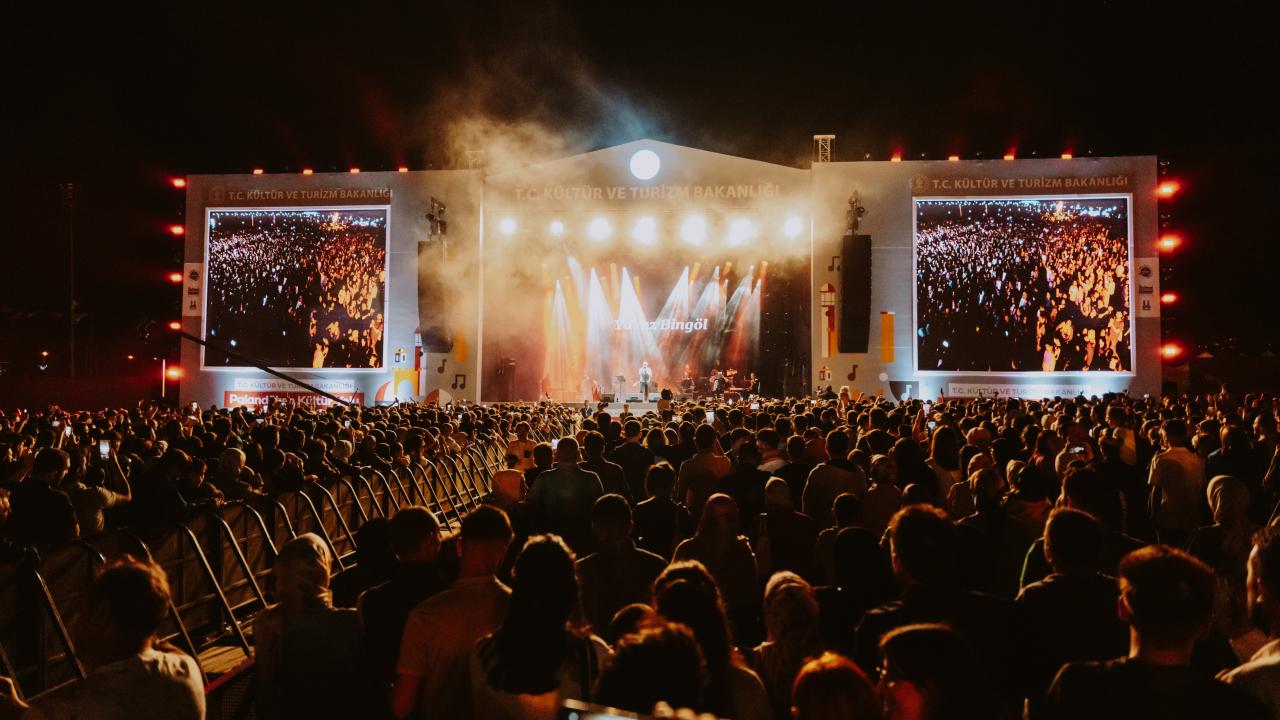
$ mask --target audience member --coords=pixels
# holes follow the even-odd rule
[[[516,560],[508,614],[498,630],[480,639],[471,652],[470,677],[474,716],[499,720],[552,720],[564,699],[591,700],[590,693],[610,652],[601,639],[591,635],[580,635],[567,625],[578,604],[578,586],[571,549],[554,534],[531,537]]]
[[[459,537],[460,563],[458,577],[449,588],[426,599],[413,608],[405,622],[390,703],[393,716],[400,720],[412,717],[433,715],[446,718],[464,718],[473,716],[469,664],[472,648],[478,639],[498,629],[507,615],[512,591],[495,577],[512,539],[512,528],[504,511],[491,506],[480,506],[464,517]]]
[[[347,718],[357,716],[365,710],[363,700],[367,695],[358,616],[354,610],[333,608],[330,600],[329,581],[332,561],[328,547],[318,535],[307,533],[290,540],[281,547],[273,568],[278,603],[263,611],[254,624],[256,696],[255,707],[258,717],[268,720],[302,718]]]
[[[151,561],[126,560],[111,565],[88,586],[81,613],[73,629],[77,653],[85,664],[88,676],[38,699],[24,717],[33,720],[74,720],[81,717],[97,720],[121,720],[144,717],[165,720],[204,720],[206,705],[201,673],[195,660],[157,639],[157,634],[170,606],[170,589],[163,568]]]
[[[1190,668],[1192,650],[1197,640],[1210,629],[1215,581],[1211,568],[1181,551],[1158,545],[1133,551],[1120,564],[1120,617],[1131,629],[1128,656],[1104,662],[1072,662],[1061,667],[1047,692],[1039,718],[1143,719],[1222,718],[1265,718],[1263,707],[1246,693]]]
[[[597,499],[591,513],[591,525],[597,551],[576,561],[583,615],[594,632],[605,635],[614,616],[621,608],[630,604],[648,601],[651,597],[652,584],[665,567],[668,561],[663,557],[637,547],[631,537],[632,523],[631,511],[624,496],[616,494],[606,494]]]

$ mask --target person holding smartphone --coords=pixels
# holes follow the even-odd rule
[[[132,487],[117,459],[110,439],[102,438],[96,444],[93,464],[87,468],[79,468],[68,474],[62,489],[69,497],[76,514],[82,536],[102,532],[105,528],[105,511],[125,505],[132,501]]]

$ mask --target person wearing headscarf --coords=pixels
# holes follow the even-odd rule
[[[821,653],[823,649],[819,623],[819,606],[811,585],[793,572],[783,571],[774,574],[767,583],[764,598],[764,620],[767,640],[753,649],[753,663],[767,690],[775,719],[788,717],[792,705],[791,690],[794,679],[806,660]]]
[[[257,715],[265,720],[343,718],[360,716],[368,701],[362,670],[360,628],[355,610],[333,608],[329,586],[332,562],[329,548],[317,534],[307,533],[286,542],[280,549],[273,568],[277,602],[262,613],[254,623]]]
[[[1212,512],[1213,523],[1195,530],[1189,538],[1187,548],[1189,552],[1210,566],[1222,581],[1219,588],[1219,596],[1215,601],[1215,618],[1218,628],[1230,636],[1245,629],[1247,622],[1245,614],[1245,585],[1248,557],[1252,548],[1252,538],[1258,527],[1247,518],[1252,495],[1245,483],[1232,475],[1219,475],[1211,479],[1206,489],[1207,502]]]

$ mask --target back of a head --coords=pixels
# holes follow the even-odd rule
[[[792,687],[792,709],[795,720],[825,720],[829,718],[844,718],[852,720],[879,720],[882,716],[881,703],[869,679],[853,662],[833,652],[827,652],[808,661],[799,672]]]
[[[630,529],[632,521],[631,509],[625,497],[614,492],[600,496],[595,502],[590,513],[591,524],[598,529],[609,529],[617,531],[626,532]]]
[[[277,596],[285,607],[302,607],[328,604],[331,558],[328,548],[320,537],[313,533],[304,533],[286,542],[281,548],[275,560],[273,570],[276,580]]]
[[[1122,559],[1118,572],[1123,605],[1127,610],[1127,621],[1136,631],[1143,642],[1157,647],[1177,648],[1193,641],[1204,631],[1212,615],[1216,581],[1213,570],[1196,558],[1180,550],[1161,545],[1152,545],[1131,552]]]
[[[49,447],[44,447],[37,452],[32,464],[31,473],[36,476],[48,476],[59,472],[70,460],[69,455],[61,449]]]
[[[762,462],[762,455],[757,445],[751,442],[746,442],[739,447],[737,452],[738,456],[739,467],[743,469],[754,469]]]
[[[590,458],[595,458],[600,457],[603,453],[605,445],[605,438],[600,432],[593,431],[585,434],[583,441],[583,450],[585,455]]]
[[[765,428],[756,433],[756,437],[757,443],[764,447],[771,449],[777,449],[781,441],[779,433],[774,428]]]
[[[856,522],[859,506],[859,502],[857,496],[851,493],[841,493],[833,500],[833,512],[836,522],[836,526],[839,528],[847,527]]]
[[[564,463],[571,463],[579,461],[579,446],[576,438],[567,436],[559,439],[555,452],[555,458],[557,462]]]
[[[654,608],[666,619],[688,626],[695,634],[712,674],[727,668],[731,664],[733,643],[718,587],[705,566],[695,560],[671,563],[654,582]]]
[[[601,704],[641,714],[650,713],[658,702],[663,701],[674,707],[695,707],[699,705],[704,683],[703,658],[697,641],[691,629],[681,624],[668,622],[622,637],[618,642],[611,662],[601,674],[595,689],[596,700]]]
[[[1071,506],[1089,513],[1096,518],[1100,518],[1104,515],[1106,490],[1105,481],[1099,473],[1091,469],[1085,468],[1070,471],[1064,477],[1062,483],[1062,494],[1069,502]]]
[[[803,644],[806,638],[817,639],[819,608],[812,586],[798,575],[788,570],[774,573],[766,585],[763,608],[765,627],[770,640],[780,643],[795,642]]]
[[[1044,530],[1045,550],[1055,571],[1061,573],[1092,572],[1098,567],[1101,551],[1101,531],[1098,522],[1088,513],[1070,508],[1056,508],[1050,514]]]
[[[697,426],[694,436],[694,442],[697,452],[703,453],[710,452],[714,446],[717,439],[717,435],[715,429],[710,425],[702,424]]]
[[[834,547],[836,585],[844,590],[856,592],[859,596],[876,603],[889,593],[893,583],[887,562],[877,539],[872,532],[864,528],[853,526],[839,530]]]
[[[698,522],[697,533],[726,536],[731,537],[736,536],[739,528],[739,509],[737,504],[731,496],[723,493],[716,493],[709,497],[706,502]]]
[[[770,477],[765,485],[764,498],[766,509],[773,509],[788,510],[793,508],[793,501],[790,488],[786,481],[778,477]]]
[[[826,446],[828,454],[831,459],[845,459],[849,449],[849,436],[842,430],[833,430],[826,435]]]
[[[419,551],[427,540],[432,537],[439,539],[440,525],[433,513],[423,506],[409,506],[397,511],[389,522],[389,533],[392,550],[401,561],[405,561]]]
[[[550,618],[560,617],[558,624],[561,628],[572,612],[576,603],[577,585],[574,554],[557,535],[538,535],[528,538],[514,564],[511,602],[512,616],[522,612],[535,614]]]
[[[460,530],[460,539],[463,544],[474,543],[492,542],[505,544],[510,543],[513,536],[513,530],[507,514],[502,510],[491,505],[480,505],[474,509],[463,518]]]
[[[663,497],[670,495],[675,485],[676,475],[673,467],[668,462],[658,462],[651,466],[646,472],[644,483],[645,490],[648,495]]]
[[[806,447],[806,442],[803,436],[799,434],[795,434],[788,437],[786,444],[787,457],[794,463],[799,463],[805,461]]]
[[[1163,422],[1162,427],[1162,431],[1172,446],[1179,446],[1185,444],[1187,437],[1187,426],[1184,420],[1176,418],[1171,418]]]
[[[85,606],[89,612],[103,613],[112,631],[124,641],[141,647],[159,628],[167,613],[170,596],[170,591],[164,569],[153,561],[143,561],[130,558],[110,565],[90,584],[85,599]]]
[[[577,605],[578,588],[573,554],[560,538],[554,535],[537,535],[527,541],[515,562],[509,613],[493,639],[493,652],[486,662],[487,681],[494,687],[509,693],[538,694],[548,692],[556,686],[559,669],[567,656],[567,622]]]
[[[998,716],[996,700],[978,657],[968,642],[952,628],[939,624],[919,624],[900,627],[884,635],[879,642],[885,683],[908,682],[921,693],[923,702],[921,717],[989,718]]]
[[[903,581],[929,587],[945,585],[953,579],[956,556],[956,529],[941,509],[927,505],[909,505],[894,515],[889,526],[890,543],[895,569]]]
[[[993,467],[987,467],[970,475],[968,483],[976,505],[980,509],[990,509],[998,506],[1001,496],[1002,482],[1000,477]]]
[[[610,621],[607,629],[601,633],[599,628],[595,629],[608,644],[615,646],[620,638],[640,631],[646,628],[661,624],[662,620],[652,606],[646,603],[633,603],[622,607],[616,612]]]
[[[549,443],[542,442],[535,445],[532,451],[532,456],[536,467],[548,467],[554,462],[555,456],[555,452]]]
[[[625,438],[629,440],[638,439],[641,433],[643,426],[638,420],[630,419],[626,421],[623,427],[623,431]]]

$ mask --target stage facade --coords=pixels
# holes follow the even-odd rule
[[[831,386],[894,396],[1046,396],[1121,391],[1156,394],[1160,380],[1155,158],[822,163],[801,169],[645,140],[502,173],[479,170],[190,176],[188,183],[183,330],[210,342],[210,348],[183,341],[181,400],[229,406],[262,404],[274,397],[321,405],[329,400],[251,366],[256,361],[340,398],[367,404],[428,399],[484,401],[639,397],[645,377],[650,391],[702,394],[718,387],[746,390],[755,382],[764,394],[798,396]]]

